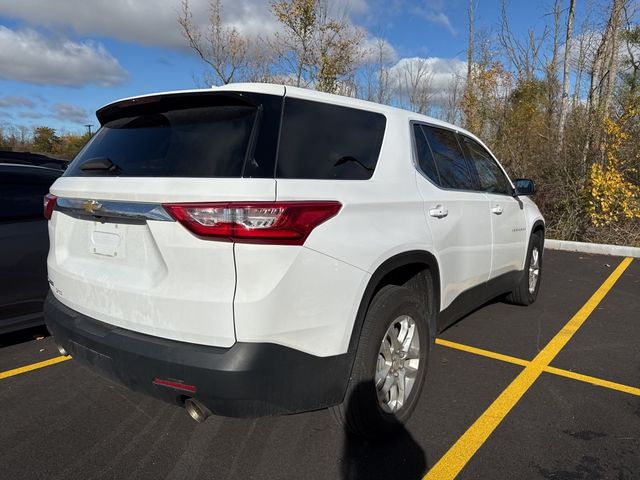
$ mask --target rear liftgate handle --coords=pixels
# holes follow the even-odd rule
[[[442,205],[438,205],[435,207],[430,209],[429,211],[429,215],[436,218],[443,218],[447,216],[448,214],[448,210],[444,207]]]

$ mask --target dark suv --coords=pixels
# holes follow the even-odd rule
[[[43,324],[42,305],[47,292],[46,258],[48,249],[47,223],[43,216],[43,208],[42,199],[53,182],[63,173],[66,162],[41,155],[18,152],[0,152],[0,334]]]

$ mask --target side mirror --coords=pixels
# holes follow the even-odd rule
[[[528,179],[515,179],[515,196],[521,196],[519,195],[526,196],[532,195],[536,192],[535,184],[532,180]]]

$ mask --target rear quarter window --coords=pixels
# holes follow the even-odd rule
[[[413,126],[418,166],[423,173],[436,185],[440,185],[440,180],[433,155],[424,132],[423,130],[423,126],[419,124],[414,124]]]
[[[371,178],[375,169],[380,152],[386,124],[386,116],[377,113],[329,104],[292,98],[286,98],[276,173],[277,178],[363,180]]]

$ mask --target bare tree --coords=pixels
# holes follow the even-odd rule
[[[384,104],[388,104],[391,102],[392,90],[390,70],[394,57],[394,53],[382,35],[375,38],[373,47],[367,52],[369,59],[362,67],[362,84],[360,95],[364,99]]]
[[[444,120],[450,123],[459,123],[461,115],[460,107],[464,92],[465,81],[464,77],[456,73],[453,73],[441,103],[442,113]]]
[[[562,90],[561,106],[560,110],[559,127],[559,133],[560,141],[564,143],[564,131],[568,109],[568,99],[569,95],[570,79],[569,75],[570,71],[570,58],[572,46],[573,34],[573,26],[575,15],[575,0],[569,0],[569,10],[567,18],[566,33],[564,49],[563,69]]]
[[[249,65],[249,41],[234,27],[224,26],[222,19],[223,8],[220,0],[210,0],[209,7],[209,24],[204,33],[194,21],[188,0],[183,0],[178,22],[182,29],[182,33],[189,45],[199,57],[203,61],[211,67],[213,75],[205,75],[205,79],[210,79],[215,83],[227,84],[244,76]]]
[[[395,73],[397,89],[399,96],[403,99],[407,98],[409,108],[420,114],[426,114],[429,108],[431,100],[434,94],[432,87],[433,72],[431,70],[428,60],[423,58],[415,58],[411,59],[406,59]]]
[[[616,78],[619,59],[619,48],[618,44],[623,12],[628,0],[613,0],[606,25],[594,56],[590,76],[590,83],[587,101],[588,111],[588,133],[583,150],[582,161],[586,169],[589,152],[599,150],[603,131],[602,125],[609,111]],[[600,150],[602,162],[606,158]]]
[[[540,36],[536,37],[535,31],[530,28],[527,32],[527,38],[524,42],[517,37],[511,30],[507,12],[507,4],[506,0],[502,0],[501,5],[501,15],[500,30],[498,33],[498,40],[505,54],[515,69],[520,80],[531,81],[535,79],[535,73],[539,66],[540,51],[544,44],[549,34],[549,28],[545,26]]]
[[[468,36],[467,59],[467,71],[465,87],[463,97],[463,110],[465,122],[465,126],[471,130],[477,130],[477,113],[475,104],[477,99],[475,94],[474,75],[474,5],[473,0],[469,0],[468,5]]]
[[[474,53],[473,49],[474,45],[474,0],[469,0],[468,5],[468,37],[467,60],[467,79],[466,77],[467,84],[470,84],[472,79],[472,65],[474,57],[473,58]]]
[[[619,48],[620,32],[622,24],[622,15],[628,0],[613,0],[611,13],[604,36],[608,37],[606,45],[606,58],[605,65],[606,73],[603,71],[603,85],[600,93],[601,95],[602,109],[606,115],[609,112],[613,91],[617,77],[617,73],[619,64]]]
[[[21,146],[25,146],[28,140],[31,133],[31,128],[27,126],[23,125],[18,125],[17,128],[19,133],[20,143]]]
[[[559,48],[560,26],[561,8],[562,0],[555,0],[553,12],[553,27],[552,50],[551,58],[547,65],[546,69],[548,108],[549,122],[553,121],[554,116],[557,111],[559,82],[558,77],[559,64],[558,55]]]
[[[272,45],[284,67],[284,72],[292,74],[294,86],[314,86],[320,91],[336,92],[343,82],[353,83],[352,76],[357,67],[364,37],[364,32],[350,24],[345,14],[339,15],[331,15],[328,0],[279,0],[272,3],[272,11],[284,28],[283,32],[277,33]]]
[[[589,81],[593,64],[593,57],[595,53],[594,45],[599,41],[600,34],[595,29],[590,20],[589,13],[586,13],[581,23],[578,36],[575,38],[577,45],[572,41],[572,48],[570,52],[570,68],[574,68],[575,84],[572,99],[572,109],[580,104],[585,96],[588,96],[588,91],[585,91],[583,84],[585,80]]]
[[[292,71],[295,80],[294,85],[299,87],[303,85],[303,75],[313,62],[313,39],[316,34],[318,25],[318,6],[316,0],[280,0],[272,4],[272,12],[285,28],[285,33],[276,33],[276,38],[272,46],[280,58],[290,66],[287,70]]]
[[[346,21],[330,20],[322,24],[317,49],[317,67],[315,71],[315,85],[318,90],[332,93],[337,92],[339,86],[345,82],[351,83],[357,66],[361,50],[361,45],[365,32],[350,25]]]
[[[638,53],[640,45],[640,25],[632,23],[628,9],[624,9],[626,26],[622,36],[625,44],[626,56],[624,63],[624,68],[622,74],[623,83],[627,90],[623,94],[629,97],[622,101],[627,104],[629,100],[636,102],[640,102],[639,87],[640,89],[640,59]]]

